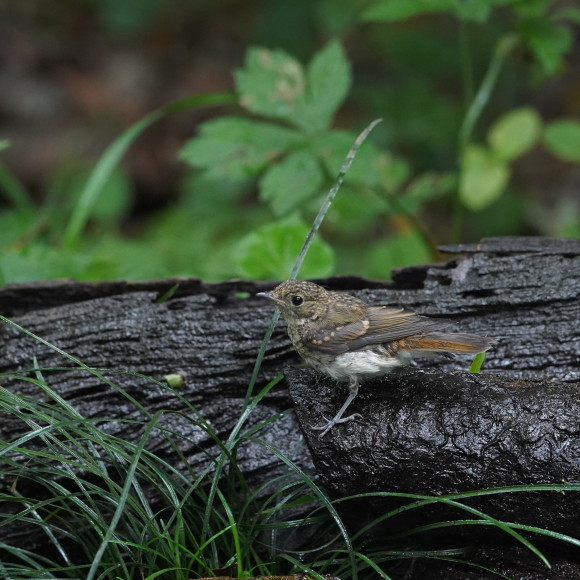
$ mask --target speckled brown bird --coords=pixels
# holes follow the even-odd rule
[[[324,425],[313,429],[321,431],[320,437],[324,437],[334,425],[353,420],[358,414],[342,417],[358,393],[359,384],[366,378],[382,375],[396,367],[409,361],[414,353],[425,353],[438,352],[472,354],[486,351],[494,344],[495,340],[473,334],[440,332],[448,323],[423,317],[405,309],[382,306],[374,307],[351,295],[329,291],[318,285],[305,281],[291,280],[282,283],[270,292],[265,292],[258,294],[269,299],[280,309],[286,323],[289,337],[300,356],[310,365],[336,379],[348,379],[349,394],[345,402],[333,418]]]

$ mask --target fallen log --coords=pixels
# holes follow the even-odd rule
[[[315,281],[333,290],[346,290],[373,304],[399,305],[455,323],[458,330],[498,337],[499,343],[487,356],[483,375],[476,378],[450,373],[466,366],[465,361],[436,358],[419,363],[431,372],[420,373],[412,368],[363,386],[354,407],[369,423],[337,427],[322,443],[313,438],[310,426],[324,413],[331,416],[343,394],[338,387],[308,371],[287,372],[300,423],[313,453],[317,471],[333,494],[348,493],[347,476],[351,473],[356,491],[363,489],[358,472],[361,463],[378,435],[392,452],[395,438],[386,425],[408,412],[408,421],[404,424],[405,446],[399,449],[396,463],[386,450],[378,467],[384,489],[414,479],[403,471],[420,457],[415,446],[422,444],[424,462],[434,453],[432,466],[421,466],[434,476],[420,483],[424,493],[444,493],[473,486],[502,485],[520,480],[550,482],[561,476],[577,482],[579,430],[574,396],[580,376],[580,241],[527,238],[500,238],[445,249],[462,255],[444,264],[408,268],[394,273],[392,282],[375,282],[349,276]],[[0,290],[0,313],[93,368],[110,369],[102,374],[121,388],[115,391],[95,375],[81,369],[47,345],[5,323],[0,329],[0,372],[4,374],[2,385],[16,393],[41,399],[46,396],[32,384],[12,377],[27,373],[35,364],[42,368],[51,387],[85,417],[145,418],[140,408],[171,411],[171,427],[182,431],[193,443],[182,450],[184,461],[201,470],[214,444],[208,434],[180,416],[187,410],[182,399],[139,375],[147,375],[162,383],[170,373],[184,377],[179,393],[194,404],[222,439],[227,436],[240,415],[254,363],[272,311],[253,294],[272,288],[275,284],[234,281],[218,284],[179,279],[148,282],[81,283],[72,281],[9,285]],[[294,413],[285,414],[259,434],[304,468],[313,465]],[[261,388],[288,366],[299,363],[282,326],[275,331],[260,373],[257,388]],[[239,455],[240,467],[253,485],[285,470],[280,461],[260,448],[248,444]],[[281,383],[268,394],[247,422],[249,428],[292,407],[286,391]],[[5,412],[0,423],[0,438],[12,441],[24,432],[24,424]],[[163,438],[151,438],[149,450],[171,460],[176,452]],[[107,425],[124,439],[136,442],[141,434],[125,423]],[[556,502],[554,526],[572,526],[567,504]],[[548,420],[543,419],[545,395],[567,412]],[[435,476],[437,463],[445,452],[447,477]],[[339,486],[334,487],[329,468],[346,472]],[[499,393],[509,401],[509,413],[499,414]],[[513,424],[511,417],[526,418],[527,430]],[[539,421],[541,437],[534,442],[534,416]],[[176,284],[178,288],[168,300],[157,300]],[[461,441],[463,452],[450,453],[450,445]],[[515,460],[520,454],[526,458],[525,468]],[[509,504],[510,514],[524,508]],[[130,395],[139,405],[133,405],[123,393]],[[422,405],[431,409],[429,420]],[[494,465],[501,459],[504,471]],[[303,403],[311,404],[313,416]],[[446,442],[438,452],[437,442]]]
[[[495,375],[401,369],[364,384],[352,405],[352,411],[361,414],[360,418],[333,428],[323,439],[309,427],[322,423],[344,399],[343,389],[337,389],[336,382],[309,369],[286,369],[286,376],[299,419],[323,486],[335,498],[385,491],[435,496],[484,489],[535,484],[580,483],[580,383],[537,379],[523,380]],[[580,527],[580,490],[569,493],[498,493],[466,502],[496,518],[577,536]],[[342,511],[347,518],[365,521],[382,512],[393,500],[356,502]],[[404,515],[404,527],[426,524],[426,509]],[[462,516],[459,511],[447,509],[454,517]],[[391,532],[402,524],[396,520]],[[437,518],[446,511],[437,509]]]

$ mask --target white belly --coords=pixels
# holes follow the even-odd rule
[[[336,359],[325,368],[326,372],[332,377],[336,379],[356,377],[361,378],[381,375],[402,364],[401,360],[395,357],[391,357],[383,353],[366,350],[341,354],[336,357]]]

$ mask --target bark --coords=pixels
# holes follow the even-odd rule
[[[237,420],[258,351],[272,311],[270,306],[252,295],[274,284],[237,281],[209,285],[196,280],[182,279],[145,282],[82,283],[70,281],[10,285],[0,290],[0,311],[21,326],[80,359],[89,366],[144,374],[162,382],[167,374],[180,372],[186,379],[179,393],[195,404],[222,437],[226,435]],[[350,291],[374,304],[399,304],[428,315],[449,319],[458,330],[497,337],[500,341],[485,361],[485,372],[514,378],[580,381],[580,343],[577,321],[580,317],[580,241],[527,238],[499,238],[472,245],[447,248],[465,254],[443,265],[415,267],[396,272],[392,283],[373,282],[349,276],[322,281],[331,289]],[[181,401],[170,392],[140,377],[111,372],[105,375],[122,388],[118,393],[88,372],[76,369],[72,363],[53,350],[6,324],[0,330],[0,373],[16,373],[32,368],[35,359],[40,367],[73,367],[45,373],[52,387],[85,416],[115,416],[143,418],[143,413],[126,399],[123,391],[153,412],[158,410],[187,411]],[[310,461],[293,413],[270,425],[264,436],[305,467]],[[286,365],[299,363],[281,323],[273,337],[259,377],[258,388],[279,374]],[[251,417],[250,426],[291,406],[284,385],[277,385]],[[277,461],[254,448],[245,454],[242,467],[259,480],[271,472]],[[465,368],[468,362],[440,357],[421,362],[422,367],[447,371]],[[6,440],[18,436],[24,427],[11,416],[0,422],[0,436]],[[41,398],[45,396],[29,383],[5,378],[3,384],[16,392]],[[204,434],[183,420],[179,426],[205,449],[212,444]],[[119,434],[132,440],[139,436],[125,425],[117,425]],[[154,452],[171,454],[164,441],[152,442]],[[155,301],[177,283],[178,291],[166,302]],[[206,459],[192,448],[185,456],[195,464]],[[335,408],[329,403],[327,414]],[[179,422],[178,414],[170,420]]]
[[[438,495],[507,486],[580,482],[580,383],[536,379],[524,380],[492,375],[402,369],[365,384],[349,410],[361,414],[359,419],[336,427],[322,440],[308,426],[324,424],[323,416],[331,416],[345,398],[344,389],[337,389],[335,382],[307,369],[287,369],[286,375],[297,413],[323,485],[335,498],[382,491]],[[580,493],[538,492],[516,492],[493,495],[465,502],[497,518],[545,528],[576,536],[580,527]],[[426,524],[430,517],[442,519],[462,517],[461,511],[443,506],[434,509],[421,509],[405,513],[403,521],[399,518],[391,522],[391,530]],[[365,521],[402,502],[391,499],[349,503],[343,511],[345,517],[358,522]]]
[[[579,439],[577,384],[580,380],[580,241],[527,238],[497,238],[476,244],[448,247],[446,251],[463,253],[445,264],[414,267],[394,272],[392,283],[370,281],[354,277],[340,277],[322,281],[329,289],[349,291],[373,304],[401,305],[426,315],[448,319],[458,331],[484,334],[500,339],[485,361],[484,375],[473,377],[454,372],[468,365],[464,359],[435,358],[421,361],[418,366],[430,372],[406,371],[363,386],[352,410],[361,412],[366,422],[336,427],[323,442],[312,437],[311,425],[334,412],[343,397],[342,387],[309,371],[291,371],[287,373],[301,426],[312,449],[318,472],[334,494],[378,488],[416,490],[431,493],[527,482],[578,481]],[[208,285],[196,280],[183,279],[146,282],[81,283],[72,281],[9,285],[0,290],[0,313],[92,367],[114,369],[103,374],[120,388],[116,390],[45,345],[5,323],[0,329],[0,372],[5,373],[2,385],[17,393],[42,399],[47,396],[30,383],[7,375],[25,374],[35,365],[55,369],[44,373],[50,385],[85,417],[145,418],[139,404],[151,411],[167,410],[164,421],[193,441],[183,452],[190,465],[202,467],[214,444],[205,432],[179,415],[187,410],[182,398],[140,376],[117,373],[121,370],[146,375],[163,382],[166,374],[178,373],[186,378],[178,394],[194,403],[223,439],[239,417],[253,365],[271,315],[271,307],[253,294],[272,287],[274,283],[229,282]],[[259,434],[306,469],[312,461],[294,413],[287,413]],[[274,334],[259,376],[257,389],[298,361],[281,324]],[[286,468],[262,447],[249,445],[240,452],[240,467],[255,486]],[[544,494],[554,505],[534,504],[556,526],[567,529],[577,523],[575,494],[566,494],[566,502],[554,494]],[[292,406],[283,382],[273,389],[248,420],[248,428]],[[518,515],[531,503],[523,494],[512,494],[490,507]],[[13,440],[27,428],[5,412],[0,421],[0,438]],[[110,422],[105,427],[134,442],[141,434],[123,423]],[[149,450],[171,459],[175,454],[163,438],[150,440]],[[165,302],[156,300],[176,283],[178,291]]]

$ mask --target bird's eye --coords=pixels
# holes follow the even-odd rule
[[[303,299],[301,296],[297,295],[293,296],[292,295],[291,301],[294,306],[299,306],[303,303]]]

